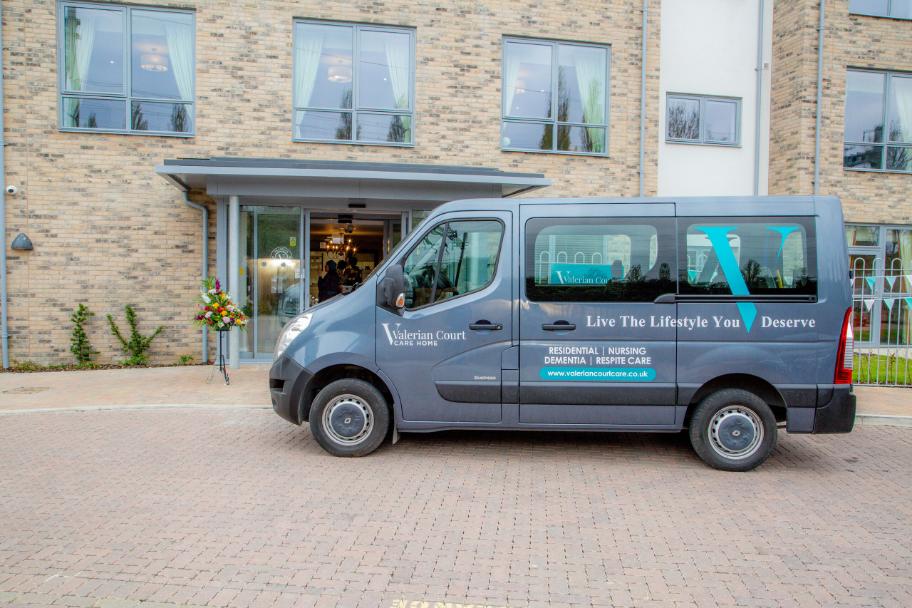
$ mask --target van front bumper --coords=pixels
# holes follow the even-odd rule
[[[301,424],[300,415],[300,406],[302,393],[312,375],[295,361],[283,354],[273,364],[269,372],[269,384],[273,409],[279,416],[295,424]]]

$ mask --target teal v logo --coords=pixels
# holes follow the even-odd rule
[[[750,295],[727,235],[736,228],[732,226],[695,226],[694,228],[705,233],[717,255],[720,267],[730,287],[732,294],[736,296],[746,296]],[[739,312],[748,332],[750,332],[754,321],[757,315],[757,310],[754,302],[736,302]]]

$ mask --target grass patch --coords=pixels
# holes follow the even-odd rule
[[[858,354],[854,356],[853,377],[853,382],[859,384],[883,384],[908,386],[912,385],[912,359],[893,355]]]

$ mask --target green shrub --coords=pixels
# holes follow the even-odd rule
[[[79,367],[87,367],[92,365],[92,357],[99,352],[93,349],[86,333],[84,326],[94,314],[88,308],[85,304],[80,303],[70,317],[73,326],[71,334],[71,342],[70,351],[74,356]]]
[[[123,351],[130,356],[122,362],[127,366],[136,366],[148,364],[148,351],[154,338],[158,336],[164,329],[160,325],[150,336],[144,336],[138,332],[138,322],[134,308],[129,304],[124,307],[126,319],[130,329],[129,339],[124,338],[112,315],[108,314],[107,318],[112,333],[120,344]]]
[[[184,366],[192,364],[193,360],[193,356],[188,354],[184,354],[179,356],[178,361],[178,365]]]

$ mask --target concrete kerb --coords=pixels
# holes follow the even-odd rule
[[[912,416],[887,415],[871,414],[860,414],[856,416],[856,425],[861,426],[889,426],[912,427]]]
[[[204,404],[182,403],[171,403],[167,404],[152,404],[90,405],[50,408],[31,408],[0,410],[0,416],[36,413],[97,412],[104,411],[134,411],[164,409],[209,409],[213,410],[236,409],[270,409],[269,405],[253,404]],[[912,427],[912,416],[908,416],[873,414],[857,414],[856,419],[856,426],[887,426]]]
[[[95,412],[100,411],[127,411],[169,409],[210,409],[214,410],[229,409],[271,409],[269,405],[255,404],[136,404],[116,405],[110,404],[108,405],[88,405],[53,408],[29,408],[0,410],[0,416],[7,415],[17,415],[35,413]]]

